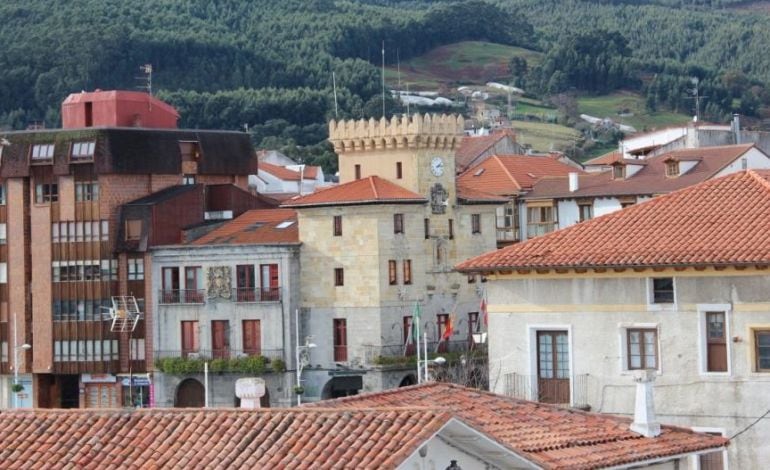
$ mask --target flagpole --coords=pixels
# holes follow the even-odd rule
[[[425,355],[424,364],[424,373],[426,383],[429,379],[428,366],[428,362],[427,341],[427,333],[424,333],[424,357]]]
[[[420,363],[421,358],[420,335],[420,320],[419,315],[416,315],[416,323],[415,334],[416,338],[417,360],[417,382],[418,384],[422,383],[421,362]],[[415,316],[413,314],[413,325],[415,321]]]

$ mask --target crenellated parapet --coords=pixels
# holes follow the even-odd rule
[[[415,114],[411,116],[394,116],[390,119],[384,118],[377,120],[373,118],[369,119],[331,121],[329,125],[329,138],[338,154],[385,149],[442,149],[453,150],[458,146],[463,135],[464,129],[464,117],[457,115]]]

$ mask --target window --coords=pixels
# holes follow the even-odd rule
[[[58,202],[58,185],[55,183],[46,183],[42,184],[36,184],[35,202],[39,204],[54,202]]]
[[[471,214],[471,233],[474,234],[480,234],[481,232],[481,221],[480,214]]]
[[[180,287],[179,278],[179,267],[164,267],[162,270],[162,289],[160,303],[168,304],[173,303],[179,303],[180,301],[179,291]]]
[[[31,157],[32,161],[48,161],[53,158],[54,150],[54,144],[37,144],[32,146],[32,150]]]
[[[6,244],[7,237],[6,228],[6,224],[4,223],[0,223],[0,244]]]
[[[256,299],[256,293],[255,289],[256,285],[255,276],[255,266],[250,264],[248,265],[236,265],[236,284],[237,288],[236,293],[236,302],[254,302]]]
[[[70,159],[72,162],[83,161],[92,161],[94,156],[95,142],[93,141],[89,141],[85,142],[76,142],[72,144]]]
[[[5,262],[1,262],[0,265],[0,284],[6,284],[7,282],[7,263]]]
[[[475,283],[476,281],[476,275],[474,274],[468,274],[467,278],[467,282],[470,284]]]
[[[674,303],[675,296],[674,293],[674,282],[673,278],[652,278],[652,304],[670,304]]]
[[[183,303],[203,303],[203,283],[202,268],[199,266],[191,266],[185,267],[185,286],[184,297],[182,300]]]
[[[472,336],[473,333],[480,333],[479,312],[468,312],[468,321],[469,329],[468,334],[469,340],[471,345],[473,345],[473,341]]]
[[[0,205],[6,205],[6,195],[5,186],[2,184],[0,184]]]
[[[407,285],[411,285],[412,283],[412,277],[411,260],[409,259],[405,259],[407,260],[403,260],[403,284]]]
[[[397,276],[397,264],[396,260],[389,260],[388,263],[388,269],[389,285],[395,285],[398,283]]]
[[[342,216],[340,215],[335,215],[333,218],[333,235],[336,236],[342,236]]]
[[[75,198],[76,202],[95,201],[99,201],[99,186],[98,182],[79,182],[75,184]]]
[[[243,353],[251,356],[256,356],[261,354],[261,325],[260,320],[243,320],[242,324],[243,346]]]
[[[758,329],[754,331],[755,353],[755,371],[760,372],[770,372],[770,329]]]
[[[128,264],[128,280],[144,280],[144,258],[130,258],[127,260]]]
[[[182,357],[186,357],[191,353],[197,353],[199,350],[199,334],[198,321],[182,321],[181,323]]]
[[[343,268],[335,268],[334,271],[334,276],[335,286],[344,286],[344,272]]]
[[[658,365],[657,354],[658,347],[657,342],[657,329],[644,329],[630,328],[626,330],[627,350],[627,366],[628,370],[650,369],[657,369]]]
[[[675,177],[679,175],[679,162],[674,160],[670,160],[666,162],[666,168],[665,172],[667,177]]]
[[[403,214],[394,214],[394,234],[403,234],[404,232],[404,218]]]
[[[454,239],[454,234],[453,219],[448,219],[448,235],[450,240],[453,239]]]
[[[727,372],[727,355],[726,332],[726,316],[725,312],[705,312],[706,330],[706,372]]]
[[[425,240],[430,239],[430,219],[425,217],[424,222],[424,236]]]
[[[182,161],[196,161],[200,158],[201,154],[200,145],[198,141],[179,141],[180,156]]]
[[[411,356],[415,354],[415,350],[416,346],[415,341],[410,341],[410,338],[413,338],[416,334],[412,331],[413,327],[413,318],[410,314],[410,316],[403,316],[402,327],[403,337],[402,339],[405,346],[404,353],[407,356]]]
[[[278,264],[260,264],[261,283],[260,301],[280,301],[280,292],[279,279]]]
[[[142,230],[142,219],[130,219],[125,221],[125,240],[138,240],[141,238]]]
[[[106,219],[101,221],[71,221],[53,222],[51,227],[52,239],[53,243],[61,242],[63,243],[81,241],[107,241],[109,238],[109,223]]]
[[[748,161],[745,157],[741,159],[741,169],[743,170],[747,170],[748,168]]]
[[[613,179],[623,179],[625,176],[625,166],[623,165],[614,165],[613,168]]]
[[[333,335],[334,357],[334,362],[347,362],[347,344],[346,319],[333,319]]]
[[[396,162],[396,179],[402,179],[403,177],[402,166],[402,162]]]
[[[361,165],[359,164],[355,164],[354,170],[355,172],[355,178],[356,180],[361,179]]]
[[[436,341],[440,341],[444,336],[446,332],[449,325],[449,314],[437,314],[437,336]],[[441,341],[438,346],[437,351],[441,353],[447,352],[448,348],[447,341]]]
[[[185,185],[192,185],[196,184],[196,179],[195,175],[183,175],[182,184]]]
[[[636,204],[636,196],[625,196],[627,197],[623,197],[619,198],[619,200],[621,208],[624,208],[629,207],[635,204]]]
[[[579,212],[579,221],[582,222],[589,220],[593,217],[592,203],[588,202],[578,204]]]
[[[211,323],[212,355],[214,359],[225,359],[230,357],[230,342],[229,338],[230,334],[229,320],[212,320]]]

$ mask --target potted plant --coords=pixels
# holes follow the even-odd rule
[[[295,385],[293,389],[295,394],[297,395],[301,395],[304,394],[304,388],[300,385]]]
[[[17,393],[21,392],[24,390],[24,386],[21,384],[16,383],[11,386],[11,388],[12,392]]]

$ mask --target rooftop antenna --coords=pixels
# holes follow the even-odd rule
[[[385,117],[385,50],[384,39],[382,42],[382,117]]]
[[[338,119],[338,103],[337,99],[336,82],[336,78],[334,70],[333,72],[332,70],[333,88],[334,101],[335,111],[335,119]]]
[[[398,47],[397,49],[397,71],[398,83],[398,87],[399,93],[401,90],[401,82],[400,63],[400,51]]]
[[[407,94],[406,100],[407,112],[407,116],[409,116],[410,111],[409,92],[409,84],[407,81],[406,86],[406,96]]]
[[[136,88],[144,90],[150,95],[152,95],[152,78],[153,68],[151,64],[145,64],[138,67],[143,76],[134,77],[142,83],[138,86]]]
[[[694,87],[691,91],[693,95],[691,99],[695,100],[696,111],[694,121],[697,122],[700,120],[700,100],[708,97],[699,95],[699,79],[696,77],[692,77],[690,80]]]

